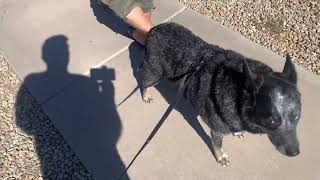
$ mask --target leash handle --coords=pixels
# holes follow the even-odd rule
[[[125,170],[118,179],[119,180],[121,180],[123,176],[127,173],[128,170],[139,155],[143,150],[149,143],[158,131],[171,112],[178,103],[180,100],[182,96],[185,89],[185,85],[187,85],[190,79],[197,73],[200,68],[197,68],[189,77],[187,73],[181,80],[181,84],[180,82],[177,94],[177,97],[175,102],[169,106],[159,121],[146,140],[142,146],[129,164]]]

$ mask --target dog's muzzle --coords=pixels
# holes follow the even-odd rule
[[[269,138],[279,152],[287,156],[293,157],[298,155],[300,154],[299,143],[298,138],[297,140],[296,130],[294,129],[289,129],[291,130],[281,131],[272,132],[267,133]]]

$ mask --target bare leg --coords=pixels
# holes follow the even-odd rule
[[[223,135],[219,133],[216,133],[211,130],[211,136],[213,148],[215,156],[216,159],[219,164],[224,167],[229,166],[230,162],[230,159],[228,155],[223,151],[222,145]]]
[[[133,33],[133,38],[142,45],[145,45],[145,41],[148,33],[152,27],[153,26],[151,20],[151,13],[144,13],[142,9],[140,7],[136,7],[127,15],[126,19],[127,23],[136,28],[135,32],[134,30]]]

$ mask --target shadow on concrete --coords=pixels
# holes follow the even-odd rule
[[[207,134],[197,119],[197,114],[194,109],[188,101],[184,98],[183,97],[175,108],[175,110],[176,110],[182,114],[184,118],[200,137],[207,146],[211,152],[212,153],[214,152],[213,151],[210,137]],[[133,70],[133,74],[137,81],[137,84],[141,87],[142,87],[142,71],[138,71],[138,69],[140,69],[144,59],[144,49],[142,46],[135,42],[133,42],[129,47],[129,52],[130,56],[131,66]],[[172,82],[167,80],[163,80],[155,86],[155,87],[165,99],[169,104],[173,104],[175,102],[176,94],[179,82]],[[140,90],[142,92],[141,88]]]
[[[62,35],[57,35],[49,38],[44,42],[42,50],[42,57],[47,66],[47,70],[43,72],[30,74],[24,80],[24,84],[34,84],[45,89],[47,85],[54,82],[47,81],[47,79],[53,79],[61,81],[71,79],[72,87],[70,83],[57,93],[55,98],[47,99],[47,101],[39,105],[38,108],[42,105],[46,113],[51,119],[38,117],[35,108],[30,107],[30,98],[26,98],[24,85],[22,85],[16,99],[16,106],[17,126],[21,128],[27,134],[33,136],[35,143],[35,148],[41,163],[41,172],[44,179],[92,179],[92,175],[86,175],[85,169],[72,150],[79,156],[95,179],[115,179],[126,169],[117,150],[116,145],[121,133],[122,124],[114,102],[114,87],[112,82],[115,78],[114,70],[106,68],[95,69],[91,69],[91,77],[80,75],[72,74],[67,71],[69,59],[69,52],[68,39]],[[60,134],[55,127],[59,130],[72,149],[70,149]],[[37,89],[41,93],[41,88]],[[130,179],[126,174],[126,179]]]
[[[92,8],[94,16],[95,16],[98,22],[104,25],[116,33],[118,33],[126,37],[130,38],[127,33],[130,27],[130,25],[125,22],[120,18],[107,6],[102,3],[99,3],[98,0],[90,0],[90,7]]]
[[[120,33],[124,36],[128,37],[127,31],[128,31],[130,26],[114,14],[113,11],[103,4],[99,4],[97,0],[90,0],[90,5],[96,18],[99,23],[103,24],[110,29],[116,33]],[[196,117],[197,116],[190,104],[184,98],[178,105],[175,109],[181,113],[190,125],[202,139],[208,147],[211,152],[213,152],[210,137],[206,133],[200,124]],[[142,63],[144,58],[143,54],[144,48],[134,41],[129,47],[129,51],[132,69],[133,69],[133,74],[137,81],[138,86],[141,88],[142,72],[137,72]],[[168,81],[163,81],[156,86],[157,89],[168,102],[171,103],[175,100],[177,86],[173,83]]]

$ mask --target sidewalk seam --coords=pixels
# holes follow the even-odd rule
[[[103,60],[92,67],[83,74],[86,75],[90,75],[90,69],[94,68],[96,68],[100,67],[104,64],[111,60],[119,55],[123,52],[127,50],[128,49],[130,45],[133,41],[131,41],[131,42],[121,49],[109,57]]]
[[[169,21],[179,14],[183,12],[186,8],[186,6],[183,6],[182,8],[169,17],[163,21],[161,22],[164,23]]]
[[[133,41],[131,41],[131,42],[121,49],[109,57],[103,60],[97,64],[90,68],[96,68],[100,67],[104,64],[121,54],[123,52],[127,50],[130,45]],[[186,6],[184,6],[179,10],[177,11],[169,17],[162,21],[161,23],[164,23],[169,21],[176,16],[181,13],[186,9]],[[90,74],[90,73],[90,69],[83,74],[88,75]]]
[[[101,67],[104,63],[105,64],[119,55],[128,49],[130,45],[133,41],[132,41],[129,43],[121,49],[112,55],[98,63],[92,67],[89,68],[89,70],[85,71],[84,75],[90,76],[90,69],[95,68]],[[64,90],[70,86],[75,82],[73,81],[71,81],[69,82],[61,88],[57,90],[54,94],[48,97],[44,100],[41,102],[38,103],[41,105],[43,105],[47,103],[52,99],[61,93],[65,91]],[[164,23],[169,21],[176,16],[182,12],[186,9],[186,6],[183,6],[182,8],[174,13],[169,17],[162,21],[161,23]]]

